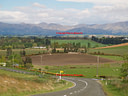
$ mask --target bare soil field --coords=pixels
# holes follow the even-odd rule
[[[95,56],[84,54],[53,54],[51,55],[47,54],[43,54],[43,55],[32,56],[31,56],[33,64],[36,65],[55,65],[59,66],[64,65],[83,65],[92,64],[96,64],[97,62],[97,57]],[[101,58],[100,56],[100,61],[101,65],[103,63],[111,62],[115,62],[114,61],[107,59]],[[41,56],[42,56],[42,60],[41,57]]]
[[[103,47],[95,48],[93,49],[99,49],[110,48],[114,47],[127,46],[128,44],[128,43],[123,43],[121,44],[115,45]]]

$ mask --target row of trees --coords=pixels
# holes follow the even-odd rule
[[[0,37],[0,42],[1,46],[0,44],[0,49],[4,49],[3,50],[8,48],[10,46],[14,49],[19,49],[30,48],[40,46],[46,46],[51,45],[51,41],[48,39],[44,38],[40,38],[34,37],[36,38],[25,37],[27,38],[23,37],[22,38],[20,37],[11,37],[13,38],[5,37]]]
[[[122,65],[121,71],[121,75],[124,77],[127,82],[128,82],[128,56],[124,56],[124,63]]]
[[[92,47],[91,46],[90,42],[89,44],[88,42],[88,47],[84,46],[81,47],[81,43],[80,42],[78,43],[72,42],[74,43],[64,43],[60,45],[59,46],[58,42],[54,42],[52,48],[53,48],[52,51],[54,53],[59,52],[55,49],[58,48],[61,46],[63,49],[64,47],[64,53],[71,52],[78,52],[79,48],[84,48],[84,52],[87,53],[88,48]]]
[[[101,37],[103,38],[98,38],[94,36],[93,35],[91,39],[94,41],[104,44],[119,44],[128,42],[128,40],[123,37],[118,37],[114,38],[112,37],[113,38],[109,38]]]

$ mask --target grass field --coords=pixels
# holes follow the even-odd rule
[[[62,70],[63,71],[65,72],[62,74],[81,74],[85,75],[85,78],[95,78],[95,77],[97,74],[97,69],[96,65],[71,65],[69,66],[46,66],[48,67],[48,71],[51,72],[56,73],[60,73],[58,72]],[[99,66],[98,69],[98,75],[111,76],[117,77],[120,76],[120,67],[118,66],[107,64],[103,64],[101,65],[97,65]],[[37,68],[41,67],[44,68],[44,66],[40,66],[36,65],[35,67]]]
[[[95,78],[96,74],[97,76],[97,70],[96,72],[97,68],[85,68],[83,69],[61,69],[63,70],[65,74],[82,74],[87,78]],[[119,76],[119,72],[119,68],[98,68],[98,75],[107,76]],[[59,71],[57,70],[53,70],[51,71],[56,73]],[[118,70],[118,71],[114,71],[114,70]]]
[[[112,56],[100,55],[95,55],[93,56],[98,56],[112,60],[117,61],[123,61],[123,57],[119,56]]]
[[[96,52],[100,51],[101,53],[112,54],[123,55],[127,55],[128,53],[128,46],[121,46],[119,47],[108,48],[100,49],[90,49],[89,52]]]
[[[89,42],[91,45],[91,47],[97,47],[95,46],[100,47],[102,47],[107,46],[107,45],[95,42],[91,40],[82,40],[80,39],[76,40],[78,39],[74,40],[60,40],[52,39],[51,41],[52,43],[57,42],[60,44],[67,43],[74,43],[72,42],[79,43],[80,41],[82,47],[83,46],[87,46]]]
[[[46,53],[48,51],[45,49],[35,49],[29,48],[31,49],[25,49],[26,53],[26,55],[37,54],[42,53]],[[20,54],[20,51],[22,51],[22,49],[13,49],[13,53],[16,54]],[[6,56],[6,50],[0,50],[0,55],[2,56]]]

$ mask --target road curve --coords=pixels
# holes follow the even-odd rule
[[[104,92],[103,92],[102,88],[99,83],[98,84],[95,80],[82,78],[69,78],[63,77],[63,79],[70,81],[74,83],[74,86],[73,87],[62,91],[56,92],[47,93],[43,94],[33,95],[31,96],[105,96]]]

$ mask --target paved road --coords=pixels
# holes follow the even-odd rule
[[[75,84],[74,87],[67,89],[63,91],[48,93],[36,95],[32,95],[35,96],[105,96],[105,95],[99,83],[96,82],[96,80],[81,78],[65,78],[63,79],[68,80],[74,83]]]

